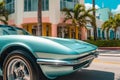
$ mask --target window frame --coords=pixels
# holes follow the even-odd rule
[[[69,1],[71,0],[67,1],[69,0],[60,0],[60,10],[64,9],[64,8],[73,9],[75,5],[79,2],[79,0],[75,0]],[[71,8],[69,8],[71,7],[67,5],[70,1],[72,5],[73,3],[73,7]]]
[[[36,0],[24,0],[24,10],[25,12],[30,11],[37,11],[38,9],[38,6],[37,5],[38,5],[38,0],[37,0],[37,4],[35,2],[34,6],[33,4],[33,2]],[[42,0],[42,11],[48,11],[49,10],[49,0]],[[31,6],[29,8],[29,3]],[[35,6],[37,6],[37,7],[34,7]],[[47,2],[48,4],[46,4]]]

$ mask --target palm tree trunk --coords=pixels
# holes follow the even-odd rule
[[[79,22],[79,35],[81,41],[82,39],[82,26]]]
[[[106,32],[107,36],[106,35],[107,39],[108,41],[109,39],[109,30],[108,28]]]
[[[38,36],[42,36],[42,0],[38,0],[38,21],[37,34]]]
[[[64,26],[63,28],[62,26],[62,32],[61,30],[62,38],[65,38]]]
[[[94,31],[94,40],[97,40],[97,29],[96,22],[96,18],[95,14],[96,16],[95,9],[95,0],[92,0],[93,7],[94,11],[93,9],[93,14],[95,18],[93,22],[94,29],[93,27]]]
[[[115,41],[117,38],[116,33],[117,35],[117,29],[115,29],[114,32],[114,37]]]

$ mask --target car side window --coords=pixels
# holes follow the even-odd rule
[[[9,26],[5,26],[7,25],[1,26],[0,24],[0,35],[30,35],[28,32],[23,29],[15,27]]]
[[[0,35],[9,35],[9,33],[8,32],[3,29],[5,28],[0,28]]]
[[[8,27],[7,29],[7,33],[8,32],[11,34],[17,34],[16,30],[13,28],[12,27]]]
[[[3,35],[9,35],[9,33],[7,31],[3,30]]]
[[[0,30],[0,35],[3,35],[3,31],[1,27]]]

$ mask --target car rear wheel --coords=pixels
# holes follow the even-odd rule
[[[8,55],[3,65],[3,80],[46,80],[45,76],[43,75],[41,70],[39,68],[35,61],[33,60],[31,60],[33,59],[29,56],[22,55],[26,53],[27,52],[18,51],[14,51]]]

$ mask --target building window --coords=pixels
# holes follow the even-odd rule
[[[24,0],[24,11],[37,11],[38,9],[38,0]],[[45,11],[49,10],[49,0],[42,0],[42,10]]]
[[[90,39],[92,38],[91,33],[91,29],[87,29],[87,38]]]
[[[6,4],[5,6],[7,10],[8,10],[10,14],[15,12],[15,0],[5,0]]]
[[[45,11],[49,10],[49,0],[42,0],[42,10]]]
[[[80,1],[78,0],[60,0],[60,6],[61,10],[64,8],[73,9],[75,5]]]
[[[98,32],[97,36],[100,40],[101,36],[101,31],[99,27],[98,29],[97,33]]]
[[[24,0],[24,11],[37,11],[38,5],[37,7],[38,1],[39,0],[34,1],[36,0]]]

